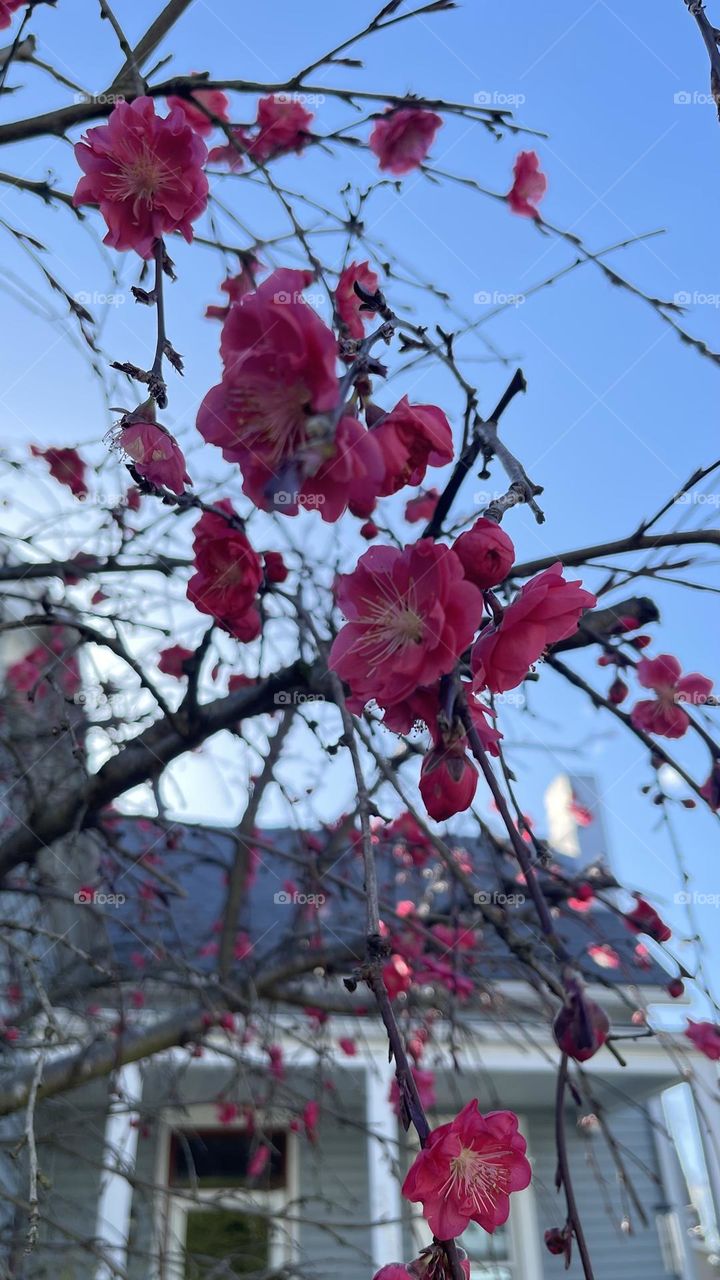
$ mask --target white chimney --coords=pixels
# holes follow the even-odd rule
[[[545,804],[548,827],[548,838],[550,846],[560,854],[577,860],[579,870],[601,859],[609,866],[608,845],[596,780],[592,776],[575,774],[560,774],[550,784],[545,793]]]

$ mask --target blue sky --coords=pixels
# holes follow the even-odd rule
[[[691,296],[686,327],[720,349],[714,249],[720,181],[720,129],[707,95],[707,60],[685,5],[597,0],[584,6],[519,2],[508,7],[468,1],[453,13],[428,15],[360,45],[365,69],[332,68],[313,73],[313,84],[425,93],[470,103],[481,93],[501,105],[512,99],[518,121],[549,136],[494,139],[479,126],[448,119],[431,155],[438,168],[507,191],[515,153],[535,145],[550,183],[542,209],[549,221],[575,232],[593,251],[652,230],[664,233],[613,255],[611,265],[648,292],[661,297]],[[610,286],[593,264],[584,266],[499,316],[485,331],[499,351],[520,360],[530,387],[503,419],[503,435],[544,491],[545,524],[540,529],[525,508],[505,521],[521,560],[623,535],[668,497],[697,465],[712,462],[720,369],[685,346],[644,302]],[[364,213],[369,238],[386,246],[386,257],[447,289],[459,314],[474,322],[485,308],[475,295],[520,295],[573,261],[573,251],[477,192],[409,175],[400,195],[390,186],[375,193]],[[640,746],[546,671],[530,699],[531,714],[509,712],[506,730],[527,811],[541,819],[544,787],[582,742],[581,768],[598,776],[615,867],[631,885],[649,891],[683,935],[689,929],[682,909],[671,901],[679,886],[672,848],[640,786],[651,779]],[[29,442],[80,442],[97,461],[109,419],[87,365],[56,324],[47,325],[17,299],[18,288],[47,297],[42,278],[4,232],[0,238],[0,272],[13,272],[12,295],[3,293],[0,399],[4,448],[19,457]],[[196,0],[160,53],[174,54],[171,70],[210,69],[218,76],[280,81],[364,23],[374,6],[280,0],[250,9],[231,0]],[[153,341],[153,316],[126,299],[138,262],[97,251],[94,214],[79,228],[68,210],[42,208],[30,197],[0,186],[0,216],[51,245],[58,273],[69,292],[87,297],[91,311],[106,313],[103,343],[115,358],[143,361]],[[170,334],[188,365],[185,380],[173,379],[167,423],[182,439],[195,480],[211,489],[231,473],[193,431],[197,401],[218,376],[217,327],[200,319],[226,271],[214,251],[175,246],[179,280],[169,291]],[[112,32],[83,0],[61,0],[33,18],[41,56],[94,92],[104,89],[119,61]],[[716,597],[645,581],[638,589],[656,599],[663,617],[652,652],[675,652],[686,668],[718,677]],[[276,162],[276,178],[341,212],[337,191],[346,182],[366,187],[378,174],[369,154],[344,147],[332,157],[317,149]],[[699,894],[718,893],[717,822],[698,810],[678,813],[675,824]],[[61,187],[71,191],[78,177],[70,147],[62,139],[5,147],[0,169],[37,178],[54,172]],[[216,190],[254,234],[280,233],[287,228],[281,211],[255,184],[230,179]],[[438,371],[425,365],[395,378],[378,399],[388,407],[405,392],[415,401],[435,401],[457,416],[457,393]],[[2,98],[0,115],[31,114],[68,101],[71,92],[24,66],[10,77],[27,90]],[[477,336],[459,346],[485,410],[492,408],[516,364],[492,361]],[[661,526],[718,524],[719,480],[706,486],[708,500],[671,511]],[[449,322],[427,293],[397,285],[391,300],[424,323]],[[140,34],[154,5],[118,0],[114,7],[132,41]],[[318,132],[353,120],[352,110],[329,98],[315,106]],[[466,514],[503,482],[468,482],[458,506]],[[696,911],[717,963],[718,908],[704,903]],[[706,754],[688,739],[678,750],[692,772],[705,776]],[[68,508],[44,490],[21,497],[54,517]],[[296,538],[317,538],[318,516],[307,513],[292,529]],[[254,118],[253,96],[232,103],[238,121]],[[329,263],[342,254],[342,241],[328,236],[323,251]],[[250,243],[221,216],[222,227],[238,245]],[[62,535],[77,539],[82,524],[75,518]],[[183,613],[181,625],[197,636],[197,622]],[[320,226],[321,216],[305,207],[307,225]],[[118,468],[109,467],[107,485],[120,484]],[[718,586],[716,565],[700,576]],[[324,528],[329,554],[338,548]],[[591,659],[578,667],[594,677]]]

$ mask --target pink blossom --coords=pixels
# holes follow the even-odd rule
[[[434,514],[440,495],[437,488],[433,488],[420,493],[406,503],[404,515],[407,523],[416,523],[430,520]]]
[[[314,1101],[309,1101],[303,1109],[302,1118],[306,1137],[312,1143],[317,1142],[317,1129],[320,1113],[320,1107],[318,1102]]]
[[[625,922],[632,931],[644,933],[658,942],[667,942],[671,936],[671,930],[665,923],[653,907],[643,898],[639,894],[635,894],[636,904],[632,910],[625,913]]]
[[[714,758],[712,765],[710,774],[700,790],[701,794],[713,811],[717,811],[720,807],[720,760]]]
[[[453,545],[453,549],[461,560],[466,578],[482,589],[490,588],[502,582],[507,576],[515,560],[515,549],[512,541],[506,532],[494,521],[481,517],[476,520],[472,528],[459,536]]]
[[[263,555],[264,572],[267,583],[282,583],[287,579],[289,571],[281,553],[276,551],[266,551]]]
[[[291,151],[301,152],[310,140],[309,129],[314,116],[304,108],[301,103],[288,94],[279,93],[270,95],[258,101],[257,120],[258,131],[248,146],[249,153],[257,162],[262,163]]]
[[[405,960],[398,954],[392,954],[384,966],[382,977],[391,1000],[397,998],[397,996],[408,991],[412,983],[412,970]]]
[[[278,1081],[283,1081],[285,1074],[283,1049],[278,1044],[272,1044],[268,1046],[267,1051],[270,1063],[270,1073],[273,1078]]]
[[[228,296],[228,303],[225,307],[212,304],[207,307],[205,313],[206,318],[225,320],[233,302],[241,300],[247,294],[255,290],[255,276],[262,269],[262,265],[255,255],[248,252],[242,259],[240,272],[228,277],[221,283],[220,288]]]
[[[261,621],[256,605],[257,594],[263,579],[262,563],[241,528],[219,514],[204,512],[195,526],[193,547],[196,572],[188,583],[187,596],[199,610],[213,617],[230,633],[246,643],[256,638],[260,631]],[[215,505],[237,520],[230,501],[224,499]]]
[[[160,424],[147,421],[125,419],[126,425],[121,424],[116,440],[117,445],[131,458],[134,471],[143,479],[156,486],[165,486],[179,496],[185,492],[185,483],[192,484],[186,469],[185,458],[174,437]]]
[[[192,92],[189,98],[169,95],[167,99],[168,107],[172,109],[177,108],[183,112],[188,124],[202,137],[208,137],[216,125],[196,103],[200,103],[215,117],[224,122],[228,121],[229,100],[223,91],[215,89],[197,89]],[[192,76],[199,74],[193,70]]]
[[[592,812],[587,806],[583,805],[574,798],[571,798],[568,805],[568,811],[578,826],[585,827],[592,825],[593,821],[593,816]]]
[[[159,670],[178,679],[184,678],[187,674],[183,664],[192,657],[194,651],[176,644],[160,652],[157,665]]]
[[[671,655],[661,655],[654,659],[641,659],[636,668],[639,683],[645,688],[654,690],[657,697],[653,700],[642,700],[635,705],[631,712],[632,725],[644,732],[675,739],[684,735],[690,723],[688,715],[679,703],[688,702],[694,705],[702,705],[713,690],[713,681],[695,672],[682,677],[680,662]]]
[[[211,148],[208,154],[208,164],[227,164],[230,170],[236,172],[244,168],[244,156],[251,146],[252,140],[245,128],[230,128],[230,138],[223,144]]]
[[[270,1147],[266,1144],[262,1144],[256,1149],[248,1163],[248,1177],[252,1179],[258,1179],[265,1171],[268,1165],[270,1156]]]
[[[428,814],[437,821],[443,821],[470,808],[477,786],[477,770],[467,756],[464,741],[447,746],[433,747],[424,757],[420,774],[419,789]]]
[[[684,1033],[697,1049],[712,1061],[720,1061],[720,1027],[707,1021],[695,1022],[688,1018],[688,1025]]]
[[[402,1263],[389,1263],[380,1268],[373,1276],[373,1280],[416,1280],[414,1272],[412,1272]]]
[[[616,676],[608,692],[608,701],[613,705],[620,705],[625,699],[629,692],[628,686],[621,677]]]
[[[470,1221],[476,1222],[490,1233],[508,1220],[510,1193],[527,1188],[531,1179],[531,1167],[525,1155],[526,1141],[518,1131],[518,1117],[511,1111],[491,1112],[483,1116],[476,1099],[466,1105],[453,1121],[432,1130],[426,1145],[416,1158],[403,1183],[402,1194],[408,1200],[422,1202],[424,1216],[436,1238],[446,1240],[462,1234]]]
[[[216,1104],[216,1113],[219,1124],[228,1125],[232,1123],[236,1120],[239,1114],[239,1108],[237,1104],[233,1102],[222,1102]]]
[[[337,425],[331,450],[332,454],[302,485],[296,502],[279,503],[280,494],[275,494],[276,508],[286,514],[295,514],[299,505],[317,509],[325,522],[334,522],[348,509],[359,518],[368,515],[374,506],[385,477],[385,465],[382,452],[373,432],[368,431],[355,417],[344,416]],[[262,494],[254,491],[251,495],[259,507]]]
[[[350,338],[361,340],[364,335],[364,320],[369,319],[369,313],[360,311],[362,303],[353,287],[356,282],[368,293],[374,294],[379,288],[378,276],[369,266],[367,261],[359,263],[352,261],[340,274],[335,293],[335,309]]]
[[[109,228],[103,242],[118,250],[135,250],[143,259],[151,256],[157,239],[168,233],[179,231],[189,243],[192,239],[192,224],[203,212],[207,204],[208,182],[202,169],[207,157],[205,144],[188,123],[185,112],[177,107],[165,118],[156,115],[154,100],[148,97],[138,97],[130,103],[123,101],[116,104],[107,123],[89,130],[84,140],[75,145],[75,156],[85,175],[79,182],[73,197],[75,205],[97,204]]]
[[[601,943],[588,946],[587,952],[590,957],[600,968],[617,969],[620,967],[620,957],[615,949],[608,943]]]
[[[568,582],[563,578],[562,564],[558,563],[530,580],[505,610],[500,622],[487,627],[480,635],[472,651],[471,662],[477,688],[487,687],[497,694],[518,686],[548,646],[568,637],[577,630],[582,613],[596,604],[596,598],[582,587],[579,580]]]
[[[547,186],[547,178],[540,170],[540,161],[535,151],[519,152],[514,165],[514,181],[507,197],[511,210],[520,215],[539,219],[539,212],[535,206],[545,193]]]
[[[566,1269],[570,1267],[572,1246],[572,1228],[567,1224],[562,1228],[549,1228],[544,1233],[544,1242],[547,1249],[551,1254],[564,1257],[566,1261]]]
[[[330,666],[350,685],[355,705],[362,706],[373,698],[382,708],[408,697],[417,688],[433,684],[440,675],[450,672],[474,634],[482,613],[482,595],[473,585],[464,580],[459,560],[450,549],[427,538],[403,550],[387,547],[372,547],[362,555],[354,571],[337,579],[337,600],[348,621],[335,639],[330,654]]]
[[[431,1071],[415,1066],[412,1070],[412,1075],[417,1089],[421,1104],[424,1110],[429,1110],[436,1106],[435,1081],[435,1074]],[[395,1113],[399,1115],[400,1101],[400,1090],[395,1076],[390,1086],[389,1100]]]
[[[369,139],[369,146],[378,158],[380,170],[403,174],[417,167],[424,161],[443,122],[441,117],[432,111],[415,107],[396,109],[388,106],[385,114],[376,121]]]
[[[428,466],[439,467],[447,464],[453,460],[452,432],[446,416],[438,406],[410,404],[406,396],[373,428],[373,435],[380,443],[385,461],[386,473],[380,496],[393,494],[406,485],[416,486],[422,483]]]
[[[600,1049],[607,1039],[610,1024],[604,1010],[595,1002],[588,998],[579,980],[572,980],[568,985],[566,1001],[556,1016],[553,1025],[553,1035],[560,1049],[575,1060],[581,1062],[587,1061]]]
[[[0,30],[4,29],[10,26],[13,14],[27,2],[27,0],[0,0]]]
[[[292,498],[305,478],[316,473],[323,463],[333,456],[334,446],[327,416],[337,407],[340,390],[336,374],[337,344],[335,336],[300,295],[312,278],[309,272],[283,269],[276,271],[255,290],[233,304],[222,329],[221,347],[224,369],[222,382],[207,394],[198,414],[198,430],[206,440],[220,447],[225,458],[239,463],[244,474],[243,490],[265,509],[271,509],[273,493],[287,489]],[[282,502],[275,505],[280,512],[294,504]]]
[[[423,867],[434,854],[434,846],[429,838],[409,812],[405,812],[391,822],[385,829],[384,838],[394,843],[393,852],[396,858],[416,867]]]
[[[338,1044],[343,1053],[347,1056],[352,1057],[357,1055],[357,1048],[356,1041],[351,1037],[342,1037],[338,1039]]]
[[[47,464],[51,475],[58,482],[68,487],[74,496],[82,500],[87,496],[88,490],[85,463],[75,448],[50,446],[43,448],[31,444],[31,454],[35,457],[42,457]]]

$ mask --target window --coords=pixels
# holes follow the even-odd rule
[[[159,1214],[159,1233],[162,1261],[159,1280],[228,1280],[281,1269],[292,1259],[292,1227],[279,1218],[289,1199],[294,1173],[294,1136],[274,1118],[262,1117],[262,1140],[270,1146],[270,1156],[260,1177],[250,1178],[248,1170],[259,1141],[242,1126],[213,1124],[213,1108],[199,1107],[167,1119],[161,1144],[163,1182],[166,1186]]]

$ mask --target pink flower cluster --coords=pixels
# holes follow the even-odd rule
[[[655,699],[640,700],[632,709],[631,718],[633,725],[644,732],[675,739],[684,735],[691,723],[682,703],[698,706],[706,702],[712,691],[713,681],[695,672],[682,677],[681,665],[673,655],[663,654],[654,659],[642,659],[635,670],[641,687],[655,691]]]
[[[282,268],[231,305],[222,327],[221,350],[224,366],[222,381],[207,393],[196,422],[204,439],[220,447],[226,459],[240,463],[244,491],[259,508],[293,516],[302,507],[317,509],[325,521],[335,521],[347,509],[363,519],[371,513],[378,497],[422,480],[428,466],[442,466],[452,459],[452,433],[446,417],[436,406],[410,405],[405,398],[370,430],[358,418],[340,408],[340,386],[336,371],[338,344],[332,332],[301,296],[312,279],[310,272]],[[353,319],[344,302],[349,323]]]
[[[251,546],[229,501],[225,499],[215,504],[225,515],[205,511],[195,526],[193,550],[196,570],[188,585],[187,595],[198,610],[213,617],[229,633],[245,643],[255,639],[260,633],[261,621],[257,606],[257,593],[263,581],[263,568],[261,559]]]
[[[292,152],[300,153],[310,141],[311,135],[309,131],[313,118],[298,99],[289,94],[278,93],[259,99],[254,133],[236,128],[231,131],[235,144],[228,142],[212,149],[209,154],[209,162],[214,163],[227,163],[232,170],[242,169],[244,153],[259,164]]]
[[[567,582],[563,576],[562,566],[559,562],[526,583],[512,602],[504,611],[499,622],[494,623],[482,632],[473,649],[471,660],[476,689],[488,688],[498,694],[516,687],[523,681],[532,665],[538,661],[548,646],[568,637],[577,630],[582,613],[596,604],[596,598],[582,587],[579,581]]]

